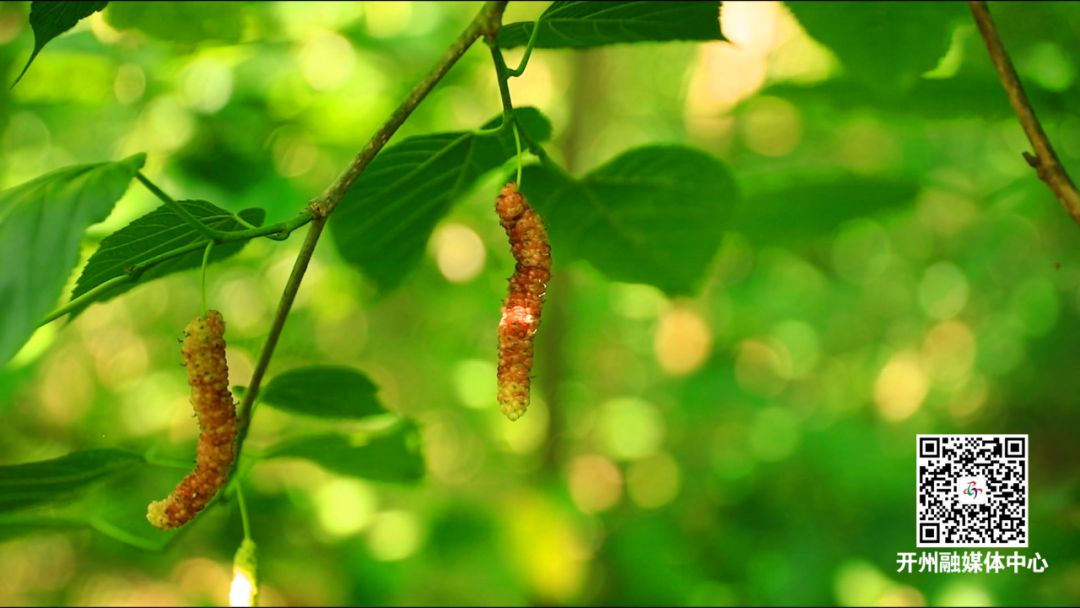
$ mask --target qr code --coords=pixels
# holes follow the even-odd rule
[[[917,547],[964,547],[991,546],[1028,547],[1028,435],[917,435]]]

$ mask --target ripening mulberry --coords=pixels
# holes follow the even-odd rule
[[[197,446],[195,470],[179,483],[174,492],[163,501],[154,502],[149,505],[147,517],[151,524],[163,530],[176,528],[193,519],[225,484],[235,456],[234,445],[237,434],[237,423],[235,407],[229,388],[224,336],[225,326],[221,312],[210,310],[205,317],[195,317],[185,329],[182,352],[191,390],[191,399],[201,430]]]
[[[495,205],[501,224],[508,235],[513,255],[517,262],[514,275],[509,279],[508,294],[503,306],[499,330],[498,396],[502,412],[511,420],[516,420],[524,414],[530,402],[530,374],[533,363],[533,339],[538,327],[551,266],[550,247],[545,228],[540,218],[517,189],[517,185],[512,182],[503,187]]]

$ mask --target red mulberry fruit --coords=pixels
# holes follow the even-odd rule
[[[229,387],[224,336],[225,326],[221,312],[210,310],[205,317],[196,317],[186,328],[182,351],[191,391],[191,399],[201,430],[197,448],[195,469],[177,485],[176,490],[163,501],[154,502],[149,505],[147,517],[151,524],[163,530],[179,527],[194,518],[226,483],[228,473],[234,461],[237,424],[235,406]]]
[[[550,246],[542,220],[530,206],[512,181],[503,187],[495,205],[501,224],[509,237],[512,253],[517,263],[514,275],[509,279],[508,294],[503,306],[499,330],[498,396],[502,412],[511,420],[516,420],[524,414],[530,402],[530,375],[533,363],[533,339],[538,327],[551,266]]]

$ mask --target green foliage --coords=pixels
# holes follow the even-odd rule
[[[260,393],[260,400],[278,409],[289,412],[324,418],[359,419],[386,413],[385,409],[376,396],[377,387],[366,375],[351,368],[330,366],[311,366],[291,370],[274,377]]]
[[[141,274],[136,283],[124,283],[100,293],[70,314],[72,320],[92,303],[106,301],[127,291],[137,285],[178,272],[201,267],[206,238],[168,206],[162,206],[106,237],[87,263],[74,288],[71,299],[76,299],[111,279],[121,276],[135,265],[147,262],[160,255],[184,247],[204,243],[202,247],[155,265]],[[238,231],[246,228],[233,214],[206,201],[183,200],[177,202],[209,227],[221,231]],[[238,253],[246,245],[247,240],[213,246],[209,258],[210,263],[222,261]],[[254,226],[261,226],[265,216],[265,210],[254,208],[240,211],[239,217]]]
[[[116,2],[109,6],[104,15],[109,25],[118,30],[137,29],[158,40],[192,45],[206,41],[218,41],[228,43],[237,43],[242,39],[244,23],[242,2],[177,1],[155,2],[134,1],[130,2]]]
[[[143,461],[139,456],[120,450],[91,450],[72,453],[56,459],[11,466],[0,467],[0,513],[46,504],[70,500],[94,485],[112,476],[129,470]]]
[[[614,44],[638,42],[724,40],[719,24],[720,1],[682,1],[670,0],[666,1],[614,1],[606,2],[584,1],[557,1],[552,3],[536,22],[523,22],[508,24],[499,32],[498,41],[501,47],[507,49],[525,45],[531,37],[534,27],[540,27],[534,48],[588,48]]]
[[[966,3],[951,1],[927,3],[891,2],[836,2],[809,1],[786,3],[808,34],[834,51],[851,77],[883,89],[907,89],[914,85],[921,74],[933,69],[949,47],[955,27],[961,19],[970,17]]]
[[[671,295],[690,295],[705,275],[738,200],[738,192],[733,177],[724,163],[696,149],[672,146],[646,146],[627,151],[582,178],[574,178],[549,165],[530,165],[524,173],[522,190],[544,219],[549,232],[556,264],[582,258],[615,280],[651,284]]]
[[[833,235],[836,228],[850,219],[874,215],[883,211],[899,209],[911,203],[918,191],[918,184],[912,180],[903,180],[850,176],[815,182],[802,181],[780,189],[762,192],[750,196],[740,205],[732,222],[732,228],[747,236],[755,246],[796,244]]]
[[[308,460],[333,473],[375,481],[408,484],[417,482],[423,478],[425,470],[424,458],[421,451],[419,430],[415,421],[403,420],[382,433],[358,432],[349,434],[331,433],[310,436],[287,440],[270,448],[263,454],[263,458],[300,458]]]
[[[100,0],[78,1],[59,0],[55,1],[34,0],[31,4],[29,21],[34,33],[35,40],[34,47],[30,57],[11,87],[18,83],[26,72],[35,58],[48,42],[70,29],[82,19],[104,8],[109,2]]]
[[[78,259],[83,234],[90,225],[104,220],[127,189],[130,182],[145,161],[145,155],[139,154],[120,161],[77,166],[58,170],[0,193],[0,260],[4,260],[5,272],[0,275],[0,362],[6,363],[28,339],[41,319],[53,306]]]
[[[360,177],[345,197],[331,219],[330,226],[338,252],[346,261],[357,266],[383,290],[395,288],[420,261],[431,233],[453,203],[468,192],[482,175],[501,166],[517,154],[513,129],[500,129],[501,117],[488,123],[485,130],[424,135],[412,137],[385,149]],[[531,140],[539,144],[550,137],[551,125],[540,112],[532,108],[516,109],[518,122]]]

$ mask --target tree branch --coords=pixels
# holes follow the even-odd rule
[[[1036,154],[1024,153],[1024,158],[1037,172],[1039,179],[1045,182],[1077,224],[1080,225],[1080,194],[1058,158],[1024,91],[1014,67],[1002,43],[986,2],[971,0],[969,4],[977,25],[1015,112]]]
[[[315,218],[303,244],[285,288],[272,325],[239,408],[238,419],[239,424],[236,454],[240,454],[249,429],[253,408],[263,379],[301,283],[329,215],[333,212],[351,187],[392,136],[449,70],[481,35],[491,40],[498,32],[507,0],[487,2],[473,20],[381,126],[341,175],[319,196],[309,203],[309,209]],[[234,463],[234,471],[239,460],[239,456]]]

